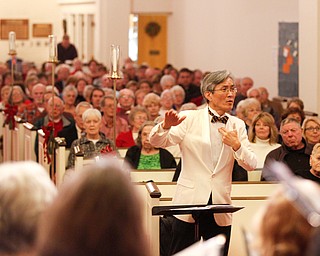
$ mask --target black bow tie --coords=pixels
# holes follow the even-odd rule
[[[225,116],[219,117],[215,115],[211,112],[209,108],[208,109],[209,115],[211,115],[212,116],[211,123],[220,122],[226,124],[228,120],[228,116]]]

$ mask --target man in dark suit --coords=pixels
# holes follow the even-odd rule
[[[85,101],[84,102],[80,102],[76,107],[75,112],[75,123],[58,132],[58,136],[61,137],[65,138],[66,144],[66,148],[70,148],[73,141],[80,138],[82,133],[84,129],[83,124],[82,115],[87,109],[92,108],[91,104]]]

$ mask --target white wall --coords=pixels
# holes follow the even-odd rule
[[[39,65],[49,59],[49,53],[48,46],[44,44],[48,42],[48,38],[32,38],[32,24],[37,23],[51,23],[53,26],[53,34],[58,35],[58,42],[62,37],[62,27],[61,14],[56,0],[34,0],[30,1],[18,0],[10,0],[8,1],[0,1],[0,19],[29,19],[29,40],[17,40],[17,53],[20,58],[27,61],[35,61]],[[0,61],[5,62],[9,58],[8,53],[8,40],[0,40]]]
[[[277,58],[278,42],[278,22],[298,22],[298,0],[226,0],[222,1],[218,0],[174,0],[172,9],[173,13],[169,18],[168,29],[169,27],[168,60],[178,67],[198,68],[211,71],[218,69],[230,69],[234,75],[239,77],[250,76],[255,80],[255,86],[268,86],[271,96],[276,96],[278,93],[277,82],[278,84]]]
[[[128,34],[129,20],[128,16],[130,12],[139,13],[170,13],[168,17],[168,61],[178,67],[199,68],[203,70],[230,69],[236,77],[251,76],[255,82],[255,86],[268,86],[271,96],[275,96],[279,93],[277,88],[278,80],[277,60],[278,42],[278,22],[298,22],[299,14],[298,0],[196,0],[131,0],[87,0],[77,6],[69,3],[81,2],[81,0],[33,0],[31,4],[22,0],[13,0],[11,1],[0,1],[0,18],[28,18],[31,23],[53,23],[53,32],[59,39],[62,35],[62,28],[61,21],[67,12],[81,12],[81,8],[86,5],[92,7],[83,9],[83,13],[95,12],[95,21],[96,29],[94,38],[95,42],[94,56],[105,64],[109,64],[109,48],[111,44],[120,44],[122,51],[122,58],[128,57]],[[19,40],[17,50],[20,57],[26,60],[36,60],[36,64],[47,60],[47,47],[43,45],[48,39],[36,39],[31,37],[30,30],[30,42],[24,42],[26,47],[22,48]],[[0,42],[1,62],[8,58],[7,54],[8,41]],[[40,41],[40,46],[35,45]],[[65,2],[70,5],[61,4]]]

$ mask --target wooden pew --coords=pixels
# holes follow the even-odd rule
[[[70,150],[68,149],[66,149],[66,143],[64,138],[56,137],[55,140],[55,168],[56,186],[59,188],[63,181],[64,175],[65,174],[67,161]]]
[[[24,145],[23,143],[25,149],[24,152],[24,160],[26,160],[37,161],[35,151],[35,143],[37,132],[37,128],[30,123],[26,122],[28,123],[23,123],[24,133]]]
[[[25,156],[25,147],[21,145],[24,145],[24,127],[23,125],[24,121],[20,118],[16,118],[16,123],[15,128],[12,132],[12,160],[15,161],[23,161]]]
[[[175,172],[175,169],[157,169],[141,170],[137,170],[135,169],[130,172],[132,182],[145,182],[151,180],[152,180],[156,182],[171,182]]]
[[[47,170],[48,174],[49,176],[50,174],[50,164],[48,164],[48,160],[45,154],[44,143],[45,145],[45,135],[42,129],[40,129],[36,132],[38,132],[38,160],[39,164],[40,164]],[[52,153],[50,157],[52,158]],[[52,161],[54,160],[52,159],[51,159]]]
[[[7,124],[2,128],[3,130],[3,162],[12,161],[12,136],[13,130],[10,130],[8,124]]]
[[[246,255],[246,250],[243,237],[242,236],[242,228],[249,229],[252,224],[253,217],[259,209],[266,201],[267,199],[280,185],[276,183],[262,182],[237,182],[232,184],[232,190],[231,197],[233,206],[241,206],[246,207],[233,215],[233,221],[231,238],[229,251],[229,255]],[[151,200],[144,194],[145,201],[144,203],[147,208],[147,211],[144,216],[146,218],[145,223],[156,223],[155,226],[147,226],[147,232],[150,238],[150,242],[155,244],[149,246],[153,249],[154,255],[159,255],[159,246],[156,252],[154,247],[159,245],[159,233],[155,233],[156,228],[159,226],[159,221],[153,221],[158,216],[152,216],[151,213],[152,207],[158,205],[170,205],[172,202],[172,197],[175,190],[176,182],[158,182],[156,185],[161,193],[161,197]],[[143,195],[143,190],[145,190],[145,183],[135,183],[136,186],[139,193]]]

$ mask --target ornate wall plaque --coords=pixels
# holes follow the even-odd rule
[[[8,39],[8,35],[10,31],[14,31],[16,34],[16,39],[22,39],[24,40],[29,39],[29,20],[27,19],[2,19],[0,22],[1,39],[7,40]]]
[[[52,24],[33,24],[32,29],[33,27],[32,33],[33,31],[32,36],[35,37],[47,37],[52,34]]]

